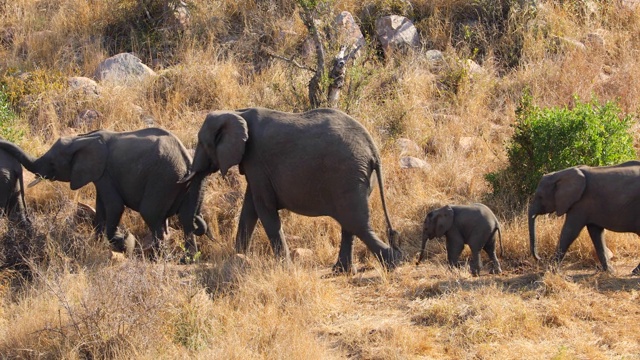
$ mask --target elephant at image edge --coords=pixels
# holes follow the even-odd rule
[[[11,222],[28,230],[31,228],[31,223],[27,215],[26,206],[24,195],[23,173],[22,166],[15,158],[6,152],[0,150],[0,212],[8,217]]]
[[[541,179],[529,207],[528,216],[531,254],[539,261],[536,245],[535,220],[537,215],[555,212],[559,216],[566,215],[554,257],[555,263],[561,263],[569,247],[578,236],[582,229],[586,226],[602,268],[606,271],[613,271],[605,253],[606,245],[604,235],[605,229],[617,232],[629,232],[640,234],[640,161],[630,161],[618,165],[599,167],[578,166],[546,174]],[[640,274],[640,264],[632,272],[636,275]]]
[[[317,109],[302,113],[289,113],[260,108],[250,108],[236,111],[219,111],[208,114],[198,134],[198,143],[189,177],[220,171],[224,177],[230,167],[238,164],[241,174],[245,175],[247,185],[236,237],[236,251],[243,253],[247,252],[258,218],[263,225],[276,257],[289,259],[289,251],[282,231],[278,210],[285,209],[307,216],[331,216],[341,225],[342,237],[338,259],[334,267],[335,272],[355,271],[352,267],[353,236],[359,237],[383,264],[389,268],[396,266],[402,255],[396,244],[395,235],[386,210],[380,168],[380,157],[371,137],[362,125],[341,111],[330,109]],[[376,171],[391,247],[382,242],[371,229],[368,197],[372,189],[370,180],[373,170]]]
[[[148,128],[129,132],[96,131],[78,136],[60,138],[45,154],[38,158],[32,157],[10,142],[0,140],[0,148],[15,157],[25,168],[38,176],[37,180],[46,179],[70,183],[71,190],[76,190],[92,182],[96,189],[96,214],[93,223],[98,234],[105,233],[115,250],[132,253],[134,245],[129,237],[125,238],[116,231],[125,207],[139,212],[152,233],[154,250],[167,231],[167,218],[178,213],[184,231],[187,250],[193,253],[197,250],[193,234],[202,235],[207,231],[207,226],[199,213],[202,199],[201,191],[203,176],[194,177],[190,182],[177,183],[188,171],[191,161],[189,154],[177,137],[162,129]]]
[[[483,248],[489,256],[492,264],[491,273],[498,274],[502,272],[496,253],[495,233],[498,232],[502,256],[502,245],[501,230],[497,219],[493,212],[486,206],[482,204],[474,204],[472,205],[447,205],[428,213],[423,224],[422,243],[421,252],[417,264],[423,260],[427,240],[445,235],[448,262],[450,266],[456,266],[460,255],[464,248],[465,243],[469,245],[472,253],[470,265],[472,274],[478,276],[482,265],[480,252]]]

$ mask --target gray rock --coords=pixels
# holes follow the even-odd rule
[[[94,129],[100,126],[95,126],[102,117],[102,115],[99,111],[91,109],[86,109],[79,112],[72,124],[72,128],[79,128],[81,127],[90,129]]]
[[[400,158],[400,164],[401,168],[406,169],[416,168],[425,169],[430,169],[431,167],[427,162],[421,159],[415,157],[409,156],[405,156]]]
[[[406,17],[395,15],[391,15],[377,19],[375,25],[376,33],[377,37],[381,44],[386,56],[390,56],[393,51],[409,48],[416,48],[420,46],[420,39],[417,30],[412,22]]]
[[[335,20],[338,36],[338,40],[341,45],[347,46],[352,51],[358,48],[362,48],[366,43],[364,36],[351,13],[347,11],[343,11],[337,16]],[[357,57],[360,51],[358,50],[354,56]]]
[[[422,152],[421,148],[418,145],[418,144],[411,140],[407,138],[399,138],[396,142],[396,146],[400,149],[401,155],[412,154],[418,154]]]
[[[82,92],[84,95],[97,97],[100,93],[100,88],[96,81],[86,77],[72,77],[68,78],[68,87],[73,91]]]
[[[99,64],[95,72],[94,77],[99,81],[105,81],[125,84],[133,81],[137,81],[149,76],[155,75],[155,72],[147,66],[141,62],[141,60],[134,55],[129,53],[121,53],[106,59]]]

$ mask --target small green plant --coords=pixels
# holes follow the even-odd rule
[[[558,170],[577,165],[602,166],[615,164],[637,158],[633,146],[633,139],[629,132],[632,121],[632,115],[622,115],[617,103],[610,101],[602,104],[595,98],[588,102],[581,102],[576,96],[575,105],[572,109],[565,107],[541,108],[534,105],[530,95],[525,93],[516,112],[515,132],[507,146],[508,167],[497,172],[489,173],[485,177],[492,187],[494,195],[501,193],[523,200],[533,193],[542,175]]]
[[[16,127],[17,123],[17,117],[12,109],[7,95],[6,94],[4,86],[0,86],[0,136],[3,138],[12,142],[18,142],[22,139],[24,132]]]

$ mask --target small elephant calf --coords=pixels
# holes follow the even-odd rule
[[[481,263],[480,250],[484,249],[489,256],[492,264],[491,274],[501,273],[502,271],[496,255],[495,242],[496,231],[500,237],[501,255],[502,257],[502,241],[500,227],[495,215],[488,207],[482,204],[474,204],[472,205],[447,205],[428,213],[423,223],[422,246],[418,264],[423,260],[427,240],[445,235],[446,239],[447,257],[450,266],[456,266],[465,244],[469,244],[472,254],[470,265],[472,276],[478,276],[480,271]]]

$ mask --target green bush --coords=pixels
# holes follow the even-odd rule
[[[530,94],[524,94],[516,113],[515,131],[507,148],[509,167],[497,172],[486,174],[486,178],[493,188],[493,195],[503,194],[519,201],[524,200],[534,192],[543,174],[578,165],[601,166],[615,164],[637,158],[633,146],[633,139],[629,132],[632,121],[632,115],[622,115],[617,103],[611,101],[601,104],[595,98],[585,104],[575,97],[575,106],[571,109],[564,107],[557,107],[542,109],[534,105]]]
[[[17,123],[17,117],[13,110],[12,110],[10,102],[3,86],[0,86],[0,136],[5,139],[14,142],[19,142],[22,138],[24,132],[16,127]]]

